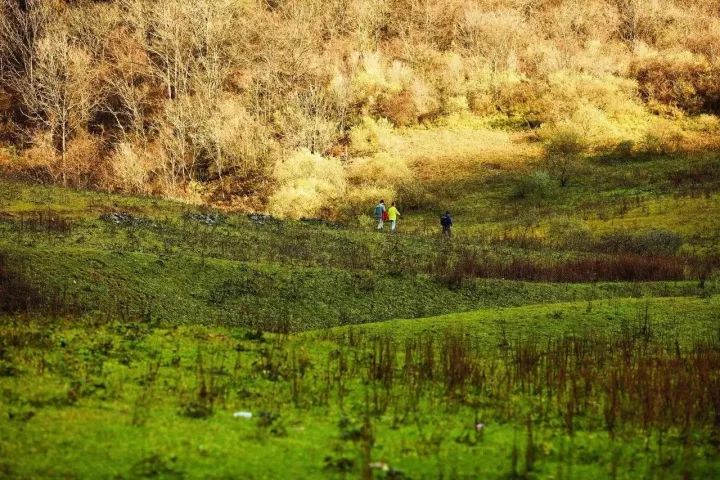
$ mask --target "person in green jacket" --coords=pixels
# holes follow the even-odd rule
[[[398,217],[401,215],[394,203],[392,203],[390,208],[387,213],[388,213],[388,219],[391,223],[391,232],[394,233],[397,231],[397,227]]]

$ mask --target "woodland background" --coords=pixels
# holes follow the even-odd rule
[[[674,154],[715,148],[720,120],[720,3],[697,0],[124,0],[112,1],[4,0],[0,14],[0,171],[3,175],[71,186],[160,196],[242,210],[267,211],[283,217],[350,217],[366,212],[379,197],[398,199],[410,209],[432,204],[430,185],[494,168],[510,168],[555,176],[565,186],[574,160],[595,155],[621,159],[639,155]]]

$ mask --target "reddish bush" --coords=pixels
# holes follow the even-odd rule
[[[464,250],[456,261],[450,261],[446,258],[440,258],[431,269],[433,275],[451,287],[458,287],[466,278],[498,278],[523,281],[552,282],[565,282],[574,283],[598,281],[656,281],[685,279],[685,264],[680,258],[669,256],[643,256],[635,254],[622,254],[611,256],[588,257],[562,262],[545,262],[529,259],[515,259],[505,262]]]
[[[720,88],[717,81],[717,68],[701,57],[685,56],[680,55],[676,57],[658,57],[637,62],[631,66],[632,74],[639,84],[641,95],[646,101],[679,108],[690,113],[711,112],[720,112]]]

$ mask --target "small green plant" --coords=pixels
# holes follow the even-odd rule
[[[138,461],[131,467],[130,472],[133,478],[156,478],[179,479],[184,478],[184,473],[173,464],[178,460],[174,457],[167,459],[158,454],[153,454]]]
[[[536,170],[519,178],[512,193],[512,198],[519,199],[537,201],[552,199],[556,194],[556,188],[550,176],[546,171],[540,170]]]
[[[547,170],[559,181],[561,187],[566,187],[576,168],[582,156],[587,150],[587,146],[582,134],[573,128],[564,126],[554,128],[546,135],[545,142],[545,154],[544,159]]]

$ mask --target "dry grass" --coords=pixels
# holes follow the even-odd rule
[[[475,176],[488,169],[521,170],[525,168],[528,162],[540,158],[542,149],[540,145],[531,141],[532,137],[524,133],[511,133],[485,128],[481,129],[459,125],[448,125],[429,129],[417,128],[393,132],[380,141],[381,147],[396,157],[405,159],[422,181],[431,181],[439,179],[455,180]]]

